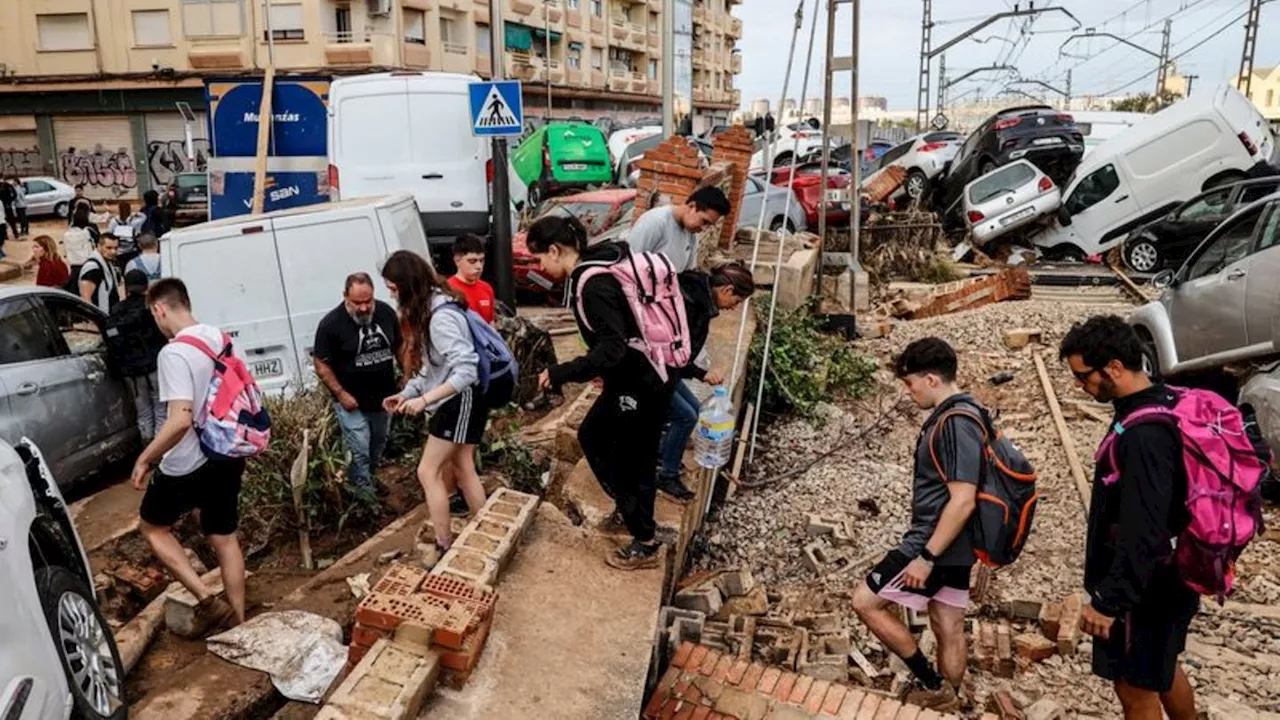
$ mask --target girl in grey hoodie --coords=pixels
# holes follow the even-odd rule
[[[452,543],[449,508],[449,493],[442,470],[454,464],[456,480],[472,513],[479,511],[485,502],[485,493],[474,464],[474,446],[481,441],[490,411],[477,384],[479,359],[465,313],[465,299],[439,278],[424,258],[409,251],[397,251],[387,259],[381,274],[398,305],[408,350],[405,374],[409,379],[403,391],[383,401],[384,410],[407,414],[432,413],[427,427],[429,436],[418,469],[418,478],[424,489],[436,537],[437,550],[441,555]]]

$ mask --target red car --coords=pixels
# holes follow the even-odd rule
[[[582,222],[593,239],[608,231],[631,213],[637,194],[636,189],[607,189],[554,198],[545,202],[539,218],[555,215],[573,215]],[[513,238],[513,262],[517,290],[540,290],[547,289],[532,281],[529,272],[538,269],[538,261],[527,249],[525,232],[519,232]]]
[[[822,188],[821,167],[820,163],[806,163],[791,167],[780,167],[775,169],[770,179],[772,185],[786,187],[792,173],[795,173],[793,191],[805,213],[809,228],[817,228],[819,224],[819,205],[826,206],[827,225],[848,225],[851,219],[850,202],[846,192],[840,204],[832,203],[828,204],[824,202],[825,190],[847,189],[851,182],[851,174],[834,167],[829,168],[826,188]]]

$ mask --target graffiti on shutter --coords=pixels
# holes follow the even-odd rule
[[[0,131],[0,175],[9,176],[16,174],[20,176],[42,174],[41,160],[35,132],[23,131]]]
[[[207,160],[210,153],[205,127],[204,113],[196,112],[196,121],[191,124],[194,158],[189,158],[187,154],[184,125],[181,115],[176,113],[150,113],[146,115],[148,170],[153,187],[161,188],[175,182],[177,174],[185,172],[203,172],[207,170]]]
[[[87,196],[102,199],[110,199],[128,196],[136,197],[138,193],[137,169],[131,149],[132,144],[128,118],[55,118],[54,132],[58,149],[57,159],[59,175],[70,185],[85,185]]]

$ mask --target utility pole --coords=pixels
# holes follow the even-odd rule
[[[1158,104],[1164,93],[1168,75],[1169,61],[1169,50],[1171,30],[1171,19],[1166,19],[1163,27],[1161,49],[1159,60],[1160,64],[1158,69],[1156,90],[1154,96]]]
[[[1184,76],[1187,82],[1186,87],[1186,97],[1190,97],[1192,90],[1193,82],[1199,78],[1199,76],[1195,74],[1189,74]]]
[[[923,0],[922,28],[917,111],[917,130],[922,132],[928,119],[930,71],[930,62],[932,55],[932,0]]]
[[[552,92],[551,70],[552,56],[550,7],[555,0],[544,0],[544,25],[545,39],[544,52],[545,56],[544,67],[547,100],[546,115],[546,123],[550,124],[552,117],[552,107],[553,103]]]
[[[662,29],[662,76],[663,138],[669,138],[674,134],[675,126],[674,80],[674,42],[675,0],[664,0],[663,6]],[[691,97],[689,109],[692,116],[693,105]]]
[[[853,141],[852,147],[856,150],[859,146],[860,130],[858,97],[859,93],[860,67],[860,0],[850,0],[852,7],[851,89],[852,99],[851,113]],[[855,272],[861,272],[860,255],[861,166],[861,158],[855,158],[851,164],[852,180],[849,190],[851,197],[851,247],[853,268]],[[821,275],[814,286],[821,292]],[[818,267],[818,272],[822,273],[822,268]]]
[[[1250,96],[1255,54],[1260,20],[1260,13],[1261,5],[1267,0],[1250,0],[1250,6],[1247,13],[1246,32],[1237,84],[1238,88],[1246,97]]]
[[[505,137],[497,136],[492,139],[493,184],[492,213],[492,242],[495,288],[496,297],[510,307],[515,309],[512,244],[511,207],[507,142]],[[504,79],[505,61],[505,32],[502,0],[489,0],[490,12],[491,80],[496,82]]]
[[[946,91],[948,87],[947,81],[946,70],[945,55],[941,55],[939,59],[939,70],[937,100],[937,109],[939,113],[943,112],[946,105]]]
[[[1071,107],[1071,101],[1073,96],[1072,89],[1072,69],[1069,68],[1066,73],[1065,92],[1065,103],[1064,110],[1070,111]]]

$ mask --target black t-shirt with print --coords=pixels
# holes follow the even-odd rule
[[[382,401],[397,392],[395,369],[401,339],[398,319],[394,310],[385,303],[376,300],[372,324],[362,327],[349,314],[344,304],[340,304],[322,319],[317,327],[313,355],[331,366],[341,386],[356,399],[362,411],[373,412],[381,411]]]

